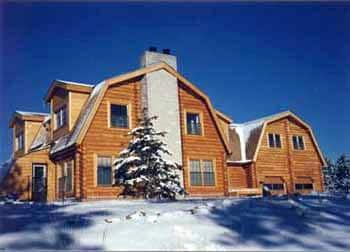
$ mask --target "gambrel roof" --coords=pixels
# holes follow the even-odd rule
[[[153,64],[146,67],[105,80],[94,87],[87,101],[84,106],[74,127],[70,134],[58,139],[56,143],[51,150],[51,154],[54,154],[72,146],[81,144],[94,117],[100,104],[101,103],[105,93],[111,85],[115,85],[127,80],[145,75],[145,74],[160,70],[164,70],[171,74],[175,77],[191,90],[204,100],[209,110],[224,146],[227,153],[231,152],[226,138],[220,127],[215,109],[214,109],[208,96],[205,94],[168,64],[161,62],[162,63]]]
[[[305,127],[309,132],[319,155],[323,165],[327,165],[314,135],[311,127],[294,113],[290,111],[285,111],[280,113],[279,113],[268,116],[255,120],[250,121],[240,124],[230,124],[229,140],[230,146],[232,150],[231,156],[229,157],[228,162],[239,163],[247,163],[251,162],[256,161],[258,153],[266,126],[267,124],[287,117],[291,117]]]

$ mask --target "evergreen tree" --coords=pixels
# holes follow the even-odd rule
[[[327,166],[324,170],[324,174],[326,190],[333,193],[350,193],[350,161],[347,157],[347,156],[343,154],[337,160],[335,164],[333,163],[329,160],[327,160]]]
[[[333,163],[330,159],[326,159],[327,164],[326,168],[325,166],[323,171],[324,175],[324,179],[325,187],[328,192],[332,192],[332,193],[336,192],[336,184],[335,186],[336,180],[336,174],[335,166]]]
[[[168,150],[165,143],[160,139],[165,136],[166,132],[159,132],[154,129],[153,122],[158,117],[148,117],[144,109],[143,117],[139,122],[139,126],[133,129],[128,133],[132,138],[128,145],[128,147],[119,153],[119,157],[115,161],[116,169],[115,176],[117,184],[124,187],[124,195],[144,196],[146,198],[175,199],[177,194],[184,194],[184,190],[180,184],[178,172],[181,168],[178,164],[166,160],[162,157],[172,154]]]
[[[349,193],[350,193],[350,161],[343,153],[338,159],[336,163],[336,174],[335,174],[337,182],[336,183],[336,189],[338,192]]]

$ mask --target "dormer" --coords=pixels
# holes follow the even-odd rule
[[[56,140],[61,137],[69,133],[73,128],[82,108],[90,94],[94,86],[90,85],[81,83],[65,81],[61,80],[54,80],[45,98],[46,103],[50,103],[51,123],[51,135],[53,140]]]
[[[16,158],[21,156],[27,153],[30,149],[30,147],[40,128],[42,124],[45,119],[49,114],[45,113],[29,112],[20,111],[16,111],[13,115],[9,125],[10,128],[13,128],[13,156]]]

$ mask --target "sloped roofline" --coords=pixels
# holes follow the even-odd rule
[[[58,88],[62,88],[69,91],[74,91],[84,93],[91,93],[92,90],[94,86],[89,84],[75,82],[60,80],[54,80],[51,85],[45,97],[44,98],[45,102],[47,102],[48,103],[53,95],[57,87]]]
[[[35,112],[19,111],[15,111],[13,114],[12,118],[11,118],[9,123],[9,127],[12,128],[17,118],[21,120],[28,121],[43,122],[45,118],[45,117],[49,115],[48,113]]]
[[[81,144],[93,119],[102,100],[108,88],[112,85],[134,78],[156,71],[163,69],[174,76],[184,84],[191,90],[203,99],[207,105],[209,109],[211,115],[214,120],[215,125],[219,133],[219,135],[224,144],[225,149],[227,153],[231,152],[227,141],[223,132],[220,128],[216,112],[214,109],[208,96],[205,94],[193,84],[169,65],[163,62],[155,64],[130,72],[114,77],[105,80],[105,84],[102,89],[97,98],[90,113],[89,114],[85,124],[81,131],[79,132],[76,143],[77,145]]]
[[[256,162],[259,150],[261,146],[263,138],[264,133],[268,124],[272,122],[276,121],[289,116],[293,118],[301,124],[306,128],[307,128],[310,133],[312,140],[314,143],[316,147],[318,153],[324,166],[327,164],[320,148],[315,137],[312,129],[310,125],[308,124],[295,114],[291,111],[286,111],[281,113],[280,113],[270,117],[266,120],[264,121],[262,130],[259,138],[257,148],[256,146],[255,152],[253,157],[253,161]]]
[[[218,117],[222,119],[228,123],[231,124],[233,121],[229,116],[216,109],[215,110],[215,111]]]

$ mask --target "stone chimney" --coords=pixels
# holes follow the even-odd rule
[[[176,70],[177,70],[177,61],[176,57],[170,54],[170,49],[163,49],[163,52],[157,52],[157,49],[154,47],[150,47],[148,51],[145,51],[141,59],[141,66],[144,67],[154,64],[162,62],[164,62],[166,63]]]
[[[169,160],[182,165],[182,151],[180,127],[179,99],[177,78],[165,70],[163,69],[146,74],[142,82],[142,104],[143,108],[147,108],[147,113],[151,116],[157,116],[158,118],[155,122],[155,128],[160,131],[166,131],[167,133],[164,140],[173,156],[164,157]],[[170,49],[164,49],[162,53],[158,52],[156,48],[152,47],[147,52],[146,50],[141,58],[141,66],[144,67],[157,63],[164,62],[168,64],[176,70],[177,68],[177,60],[175,56],[170,54]],[[181,174],[181,180],[183,183],[183,175]]]

